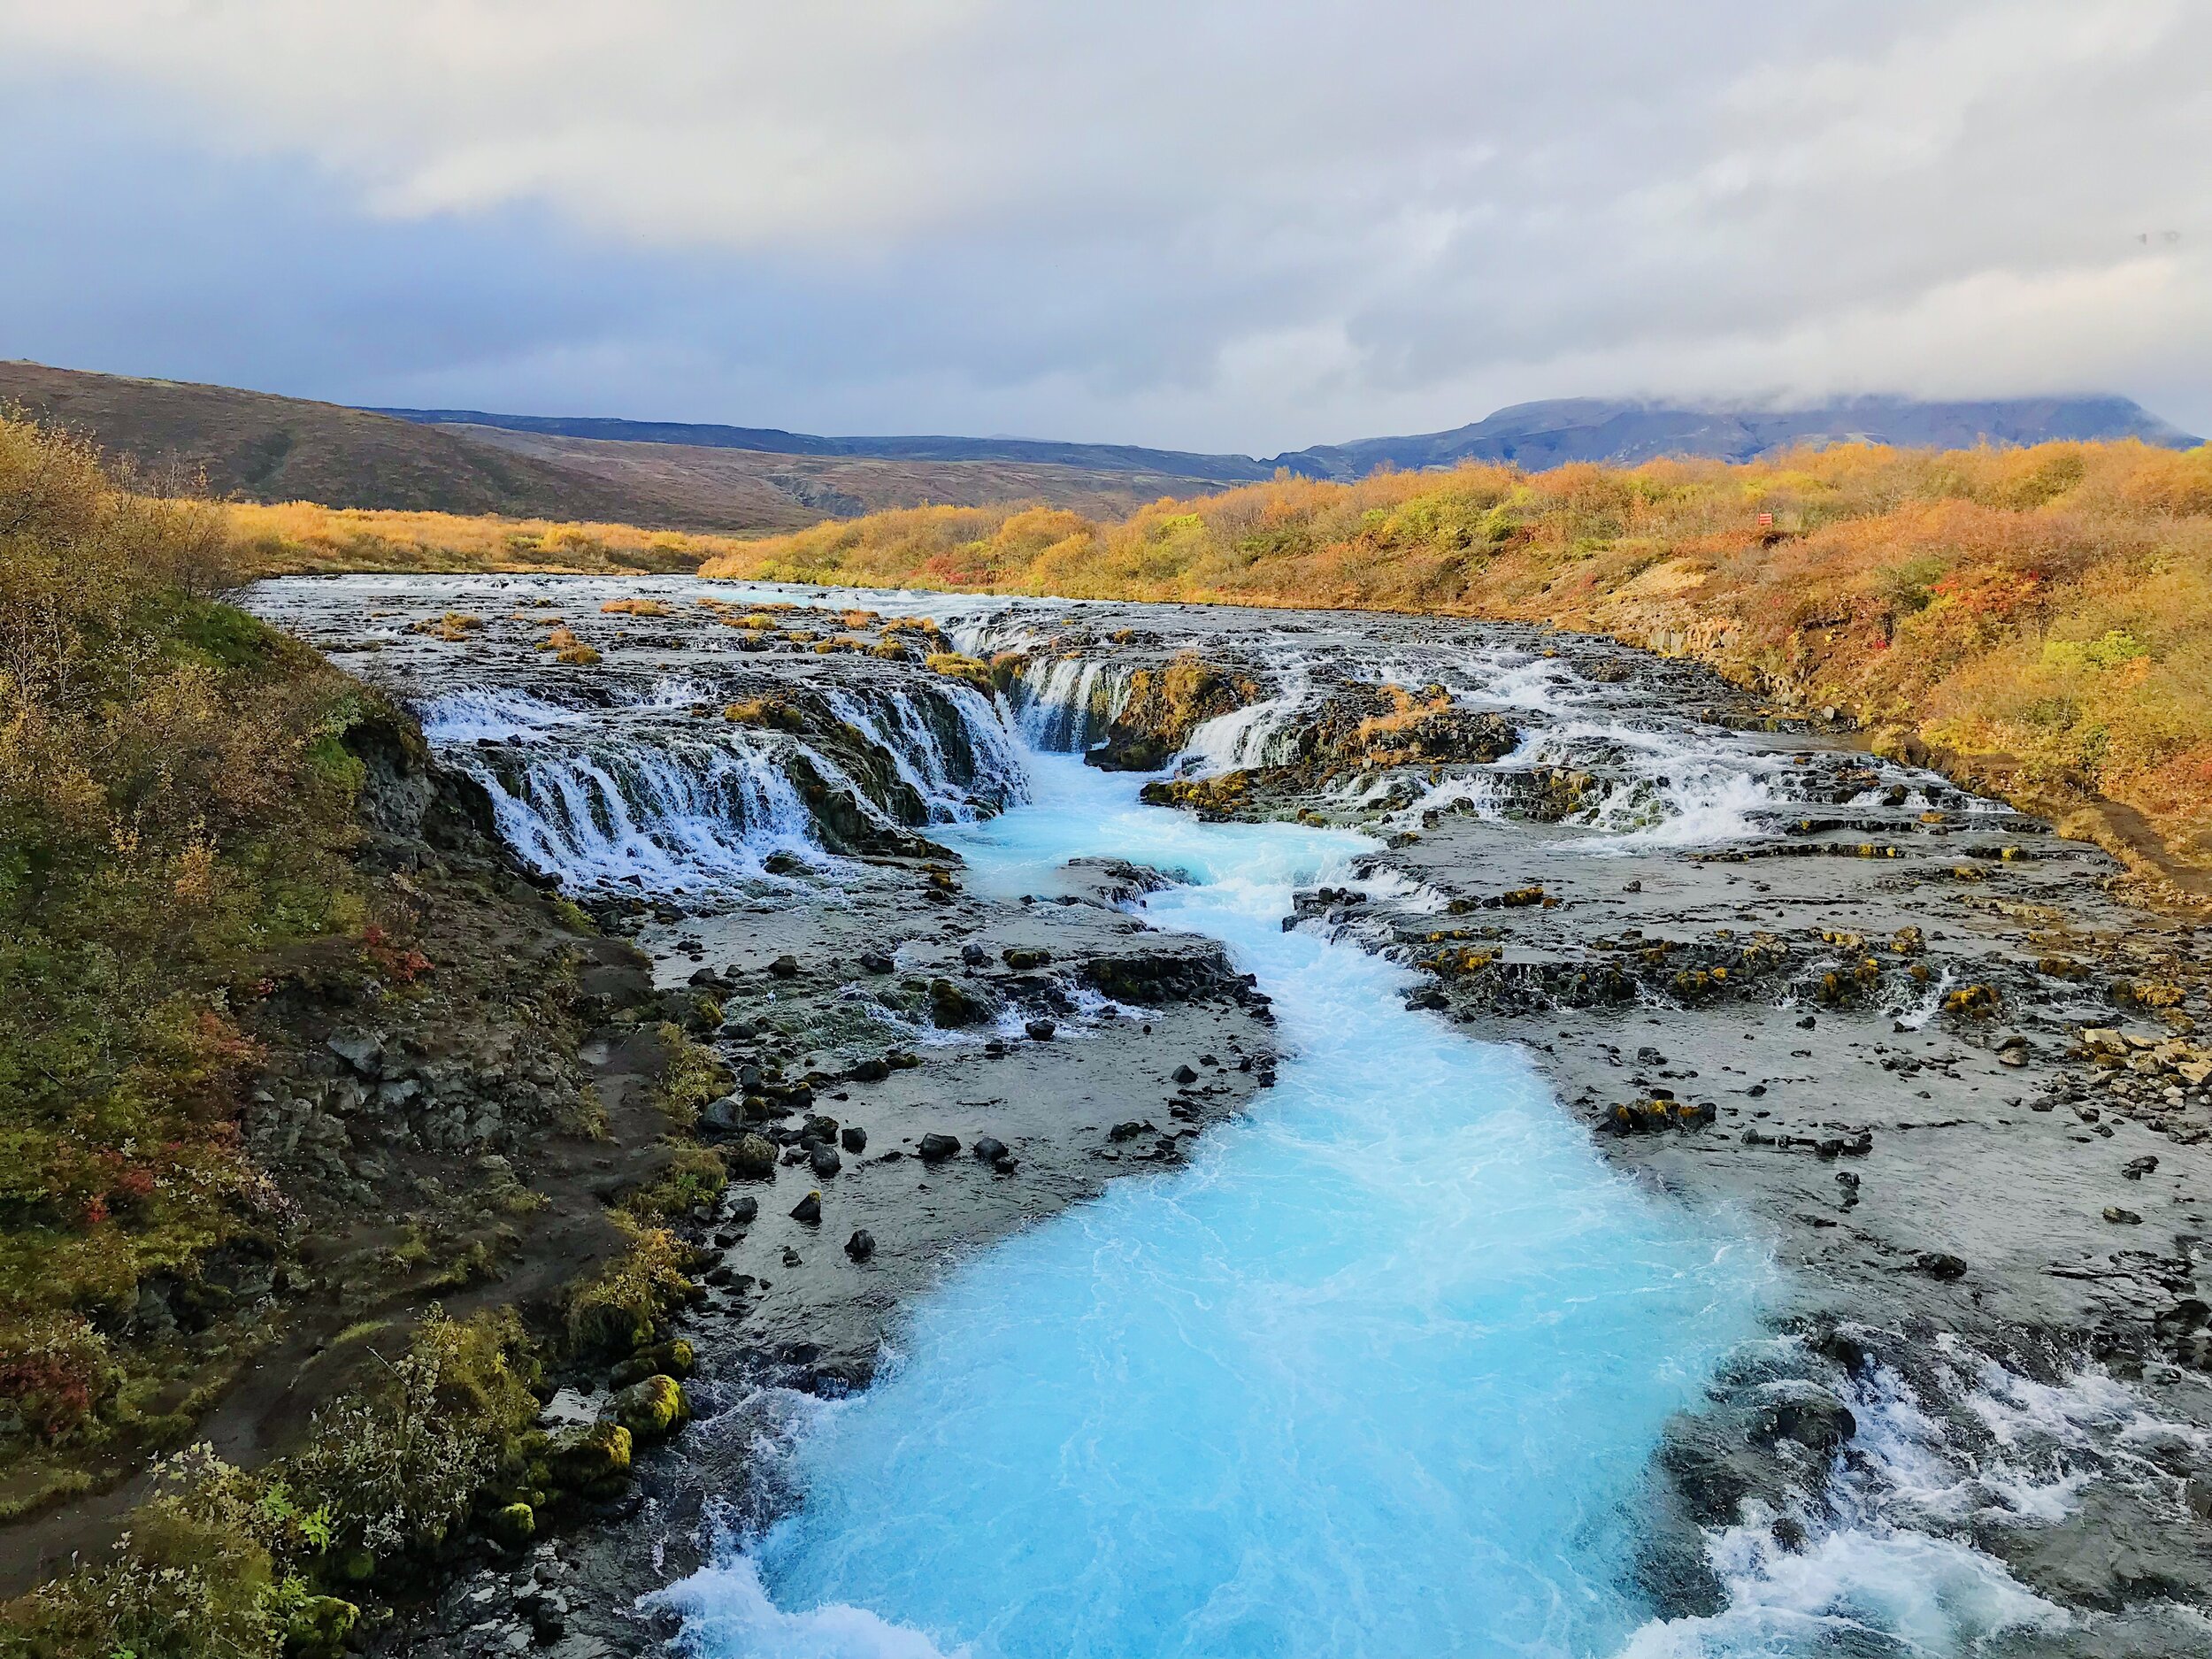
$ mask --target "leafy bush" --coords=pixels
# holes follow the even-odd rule
[[[380,1558],[441,1542],[465,1517],[477,1493],[538,1409],[530,1387],[535,1370],[518,1320],[511,1310],[456,1323],[434,1308],[419,1326],[407,1355],[390,1367],[385,1384],[342,1399],[316,1414],[303,1448],[285,1462],[286,1475],[300,1492],[327,1512],[330,1543],[343,1554],[365,1550]]]

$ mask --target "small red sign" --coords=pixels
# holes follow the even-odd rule
[[[1770,511],[1762,511],[1757,516],[1757,523],[1760,527],[1771,527],[1775,521],[1773,513]]]

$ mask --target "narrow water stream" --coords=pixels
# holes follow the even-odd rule
[[[1515,1049],[1471,1041],[1402,1006],[1402,971],[1357,949],[1281,927],[1294,886],[1340,876],[1363,839],[1289,825],[1213,825],[1135,803],[1136,780],[1087,769],[1071,756],[1031,754],[1029,803],[946,835],[969,859],[975,887],[1018,895],[1068,857],[1105,853],[1172,871],[1187,883],[1150,899],[1151,921],[1219,938],[1276,1001],[1286,1061],[1256,1114],[1210,1135],[1185,1171],[1137,1179],[966,1263],[915,1313],[883,1378],[858,1397],[814,1406],[786,1454],[801,1502],[784,1521],[671,1593],[699,1650],[716,1655],[1208,1655],[1595,1654],[1616,1652],[1647,1615],[1633,1586],[1642,1482],[1663,1419],[1693,1400],[1719,1355],[1750,1334],[1765,1268],[1756,1247],[1610,1174]]]

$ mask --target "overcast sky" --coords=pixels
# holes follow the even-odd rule
[[[2208,0],[1793,0],[1061,4],[880,0],[0,0],[0,355],[366,403],[710,420],[843,433],[1008,433],[1252,452],[1463,424],[1509,402],[1578,394],[1790,399],[1860,390],[1968,396],[2114,389],[2198,432],[2212,431],[2212,12]]]

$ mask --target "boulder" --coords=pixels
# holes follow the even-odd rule
[[[529,1503],[518,1502],[508,1504],[494,1511],[486,1523],[486,1532],[497,1542],[509,1548],[518,1548],[531,1541],[536,1532],[534,1510]]]
[[[934,1162],[951,1157],[960,1150],[960,1141],[949,1133],[932,1133],[923,1136],[918,1148],[919,1156],[926,1161]]]
[[[547,1461],[552,1478],[559,1487],[595,1500],[604,1500],[619,1494],[632,1471],[633,1440],[629,1430],[618,1422],[603,1422],[588,1425],[572,1425],[555,1432],[548,1444]]]
[[[989,1010],[981,999],[956,981],[937,977],[929,982],[928,992],[933,1023],[940,1028],[956,1028],[977,1025],[988,1018]]]
[[[777,1150],[773,1143],[759,1134],[747,1133],[738,1138],[727,1149],[725,1155],[726,1164],[733,1177],[757,1179],[772,1177],[776,1164]]]
[[[1025,1022],[1025,1033],[1033,1041],[1042,1041],[1050,1040],[1056,1035],[1056,1026],[1054,1021],[1042,1018]]]
[[[615,1421],[628,1433],[634,1444],[652,1445],[668,1438],[690,1417],[688,1402],[681,1385],[673,1377],[657,1373],[625,1388],[615,1396],[611,1407]]]
[[[868,1138],[865,1131],[856,1125],[847,1125],[841,1131],[839,1139],[841,1146],[845,1152],[857,1155],[864,1151]]]
[[[808,1193],[791,1210],[792,1217],[805,1225],[819,1225],[822,1212],[822,1198],[818,1189]]]
[[[844,1248],[847,1254],[856,1263],[870,1261],[875,1252],[876,1243],[872,1233],[864,1228],[854,1231]]]

